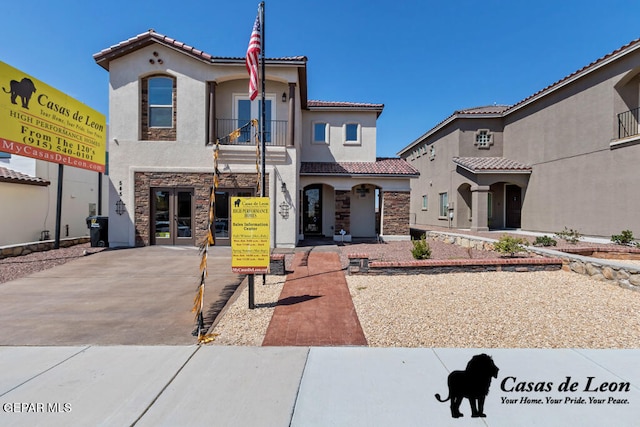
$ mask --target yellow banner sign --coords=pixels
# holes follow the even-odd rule
[[[232,201],[231,217],[232,225],[231,245],[232,249],[232,272],[246,274],[264,274],[268,272],[270,257],[270,202],[268,197],[234,197]]]
[[[0,130],[0,151],[99,172],[105,172],[106,146],[106,120],[104,115],[44,83],[0,61]]]

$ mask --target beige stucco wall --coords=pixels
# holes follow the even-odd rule
[[[610,144],[617,136],[617,114],[638,105],[625,105],[616,86],[629,75],[629,70],[637,68],[640,63],[640,55],[634,54],[550,95],[543,100],[523,108],[506,119],[504,152],[506,157],[532,165],[533,171],[523,202],[522,227],[531,230],[550,232],[560,231],[565,227],[576,229],[583,234],[609,237],[629,228],[636,234],[640,234],[640,198],[637,194],[637,183],[640,178],[640,145],[611,149]],[[633,78],[631,92],[638,92],[637,78]]]
[[[444,226],[449,226],[448,218],[439,216],[439,193],[448,193],[449,201],[455,201],[453,190],[458,187],[453,187],[453,176],[455,172],[455,166],[451,159],[455,156],[459,156],[459,147],[460,131],[452,128],[447,128],[442,131],[438,132],[426,147],[424,153],[406,158],[410,164],[420,171],[420,177],[411,180],[410,224],[424,224]],[[427,209],[422,209],[422,195],[427,195],[428,201]],[[430,151],[431,147],[435,147],[435,156],[431,159]]]
[[[351,162],[372,162],[376,160],[376,112],[314,111],[304,111],[302,117],[302,141],[301,162],[332,162],[336,161]],[[329,123],[329,144],[313,143],[313,123]],[[360,123],[360,144],[345,144],[344,126],[349,123]]]

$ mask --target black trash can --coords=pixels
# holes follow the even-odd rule
[[[108,247],[108,217],[102,216],[90,216],[86,218],[87,226],[90,231],[90,239],[91,247]]]

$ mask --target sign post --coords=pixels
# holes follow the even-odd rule
[[[249,274],[249,309],[255,308],[254,299],[254,274],[268,274],[270,255],[270,201],[268,197],[237,197],[232,200],[231,208],[232,234],[231,238],[232,254],[232,269],[233,273]]]

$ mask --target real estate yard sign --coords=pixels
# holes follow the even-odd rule
[[[98,172],[105,172],[106,146],[106,120],[104,115],[44,83],[0,61],[0,86],[3,90],[0,94],[0,151]]]
[[[231,209],[232,233],[231,239],[232,253],[232,269],[233,273],[250,274],[264,274],[268,272],[270,257],[270,203],[268,197],[238,197],[232,199]]]

